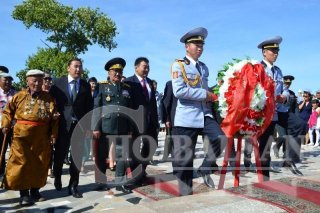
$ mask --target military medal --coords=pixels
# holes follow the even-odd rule
[[[110,88],[108,87],[106,92],[107,94],[106,100],[108,103],[111,99],[110,95],[111,91],[110,93]]]

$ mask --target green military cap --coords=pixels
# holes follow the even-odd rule
[[[126,64],[126,63],[124,59],[119,57],[115,57],[117,58],[114,58],[108,61],[105,65],[105,69],[106,71],[113,70],[123,70]]]

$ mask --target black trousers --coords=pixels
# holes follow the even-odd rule
[[[127,149],[128,145],[126,143],[129,141],[124,141],[120,139],[122,138],[117,138],[115,142],[116,156],[116,160],[117,164],[115,174],[115,183],[118,185],[126,185],[126,169],[130,166],[128,161],[129,155],[129,150]]]
[[[298,117],[295,113],[278,112],[278,121],[272,121],[266,131],[260,136],[258,140],[259,144],[259,149],[261,160],[261,165],[263,170],[262,172],[264,176],[264,180],[269,180],[270,176],[269,171],[271,158],[270,155],[270,149],[272,141],[274,141],[273,135],[274,133],[276,123],[277,124],[284,128],[287,134],[286,141],[286,161],[291,161],[296,163],[300,161],[301,136],[305,133],[303,120]]]
[[[146,132],[143,134],[137,134],[137,132],[133,135],[132,140],[131,146],[129,150],[130,154],[129,156],[131,160],[130,163],[131,170],[135,172],[132,173],[136,173],[134,170],[140,165],[142,165],[142,172],[138,172],[141,174],[136,174],[138,180],[141,175],[142,179],[145,176],[146,172],[146,168],[150,161],[151,161],[154,154],[158,145],[158,133],[157,128],[151,125],[149,125]]]
[[[217,157],[221,155],[223,149],[225,148],[227,140],[225,139],[224,134],[219,125],[213,118],[209,117],[205,117],[204,128],[173,127],[172,136],[173,134],[173,164],[173,171],[177,178],[178,179],[180,196],[191,195],[192,191],[193,167],[193,157],[195,152],[195,148],[197,141],[198,135],[203,135],[204,139],[209,141],[208,146],[208,150],[202,163],[199,169],[202,170],[203,173],[210,174],[214,168],[211,167],[214,165]]]
[[[275,145],[278,150],[279,150],[282,145],[283,154],[284,153],[286,152],[286,137],[284,137],[288,134],[286,129],[281,126],[277,124],[276,127],[275,127],[278,134],[278,137],[276,139],[276,145]]]
[[[273,136],[275,128],[275,126],[277,122],[276,121],[272,121],[266,130],[258,139],[259,147],[259,151],[261,164],[263,177],[264,181],[268,181],[270,178],[270,170],[269,172],[271,159],[270,153],[270,150],[272,142],[274,141]]]
[[[172,128],[167,128],[166,126],[166,133],[164,145],[163,160],[168,160],[169,153],[170,154],[172,154],[173,148],[172,132]]]
[[[95,176],[96,182],[101,183],[106,183],[107,180],[106,175],[107,165],[107,161],[109,150],[109,141],[107,138],[105,133],[103,133],[97,142],[96,158],[96,165],[98,169],[96,172]],[[112,140],[111,142],[110,140],[110,146],[111,144]]]
[[[54,146],[54,156],[53,163],[54,161],[53,167],[53,171],[55,178],[61,178],[64,160],[67,153],[68,153],[70,146],[70,142],[73,131],[77,124],[75,121],[71,126],[69,131],[65,130],[60,131],[62,130],[59,129],[59,135],[57,139],[56,143]],[[79,178],[81,162],[82,154],[81,149],[82,151],[84,141],[84,137],[80,142],[79,140],[79,146],[77,146],[77,151],[72,151],[71,154],[71,163],[69,168],[69,172],[70,176],[69,186],[78,186],[79,182]],[[72,152],[77,153],[77,156],[73,156]],[[83,138],[81,137],[77,136],[77,138]]]
[[[286,155],[286,161],[291,161],[295,163],[301,162],[300,161],[301,140],[303,140],[303,135],[305,135],[304,121],[300,118],[294,113],[288,112],[290,113],[278,113],[279,119],[279,120],[278,124],[284,128],[287,132],[287,136],[285,136],[285,140],[286,146],[287,147],[285,157]]]

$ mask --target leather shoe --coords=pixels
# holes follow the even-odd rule
[[[157,161],[153,160],[150,160],[149,163],[149,165],[155,165],[153,166],[157,165]]]
[[[108,190],[109,189],[106,184],[101,183],[97,183],[97,186],[95,187],[95,191],[99,191]]]
[[[34,203],[31,198],[30,196],[26,195],[25,196],[21,196],[19,202],[20,206],[30,206],[34,204]]]
[[[281,173],[281,169],[278,168],[273,166],[270,166],[269,171],[275,173]]]
[[[62,190],[62,186],[61,177],[55,177],[54,184],[55,188],[57,191],[61,191]]]
[[[288,169],[294,174],[299,176],[303,176],[303,173],[299,170],[298,169],[295,164],[294,162],[286,161],[284,161],[283,166],[284,167]]]
[[[77,187],[73,186],[68,186],[68,194],[71,195],[76,198],[82,198],[83,197],[81,193],[77,190]]]
[[[204,182],[209,188],[213,188],[215,187],[214,182],[210,176],[210,174],[207,174],[202,171],[201,171],[200,167],[197,171],[197,174],[202,177]]]
[[[70,160],[67,158],[64,159],[64,164],[69,165],[71,164]]]
[[[47,200],[38,192],[40,191],[34,191],[36,192],[31,191],[31,197],[34,202],[41,202]]]
[[[132,190],[127,187],[128,186],[122,185],[120,186],[116,186],[116,190],[119,191],[121,191],[126,194],[132,193]]]

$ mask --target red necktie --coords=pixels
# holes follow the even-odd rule
[[[148,100],[149,98],[149,94],[148,90],[146,86],[145,79],[143,79],[141,80],[142,86],[142,87],[147,98]]]

